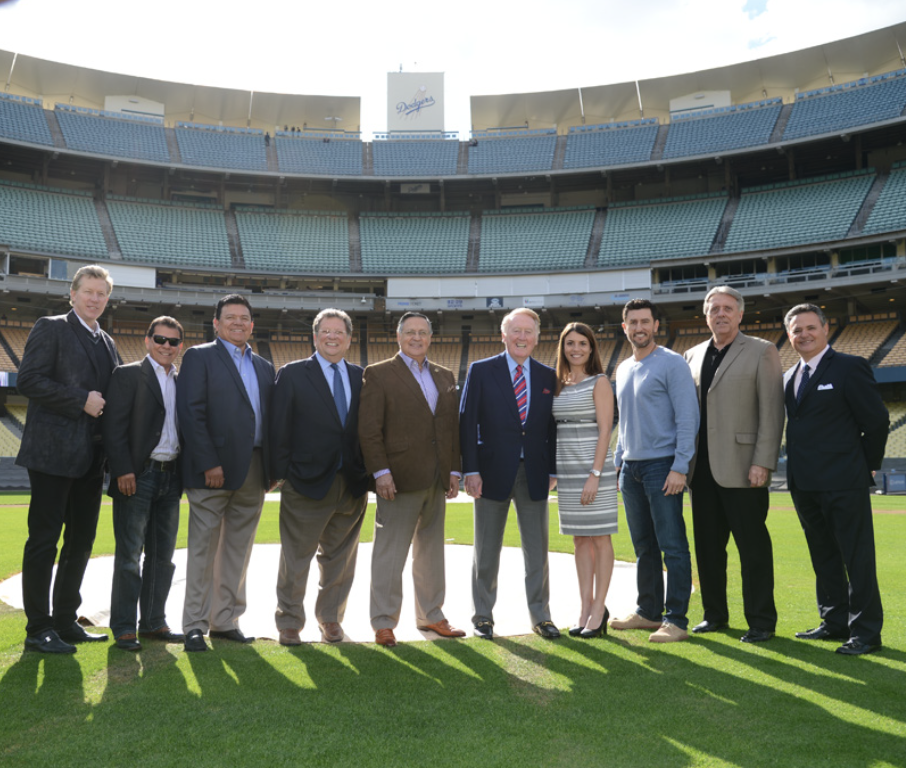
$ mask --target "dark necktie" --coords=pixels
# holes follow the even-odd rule
[[[523,366],[517,365],[515,369],[513,386],[521,423],[525,425],[527,413],[527,387],[523,373]]]
[[[810,377],[808,364],[804,365],[798,390],[797,389],[796,399],[798,405],[801,401]]]
[[[333,370],[333,394],[338,414],[342,424],[345,426],[348,411],[347,406],[345,391],[342,378],[337,364],[334,363],[330,366]]]

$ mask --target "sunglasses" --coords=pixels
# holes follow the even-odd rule
[[[178,347],[182,343],[182,339],[168,337],[161,335],[153,335],[152,339],[156,345],[163,345],[168,344],[172,347]]]

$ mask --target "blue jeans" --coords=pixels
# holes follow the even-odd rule
[[[172,562],[179,521],[179,504],[182,493],[182,484],[178,471],[162,471],[156,468],[149,468],[136,478],[136,492],[132,497],[113,496],[113,517],[116,546],[112,589],[110,626],[115,638],[136,632],[138,605],[141,613],[140,631],[153,631],[166,627],[166,604],[175,568]]]
[[[664,620],[685,630],[688,625],[687,613],[692,587],[690,554],[682,510],[683,494],[666,496],[663,487],[673,462],[673,457],[636,461],[624,461],[621,467],[619,481],[629,528],[637,559],[638,614],[651,621]],[[667,571],[666,602],[665,597],[663,570],[665,564]]]

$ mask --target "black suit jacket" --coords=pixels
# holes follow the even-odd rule
[[[548,498],[550,475],[556,474],[556,423],[552,415],[553,398],[556,387],[556,374],[552,369],[532,359],[529,364],[530,386],[530,400],[526,425],[521,424],[505,352],[494,357],[476,362],[470,367],[463,393],[460,418],[460,441],[464,474],[479,472],[482,478],[482,496],[495,501],[505,500],[512,490],[520,460],[520,454],[524,453],[526,477],[531,498],[537,500]]]
[[[807,491],[859,489],[874,485],[871,471],[879,469],[884,455],[889,427],[889,414],[883,403],[869,364],[863,358],[836,352],[831,347],[825,354],[806,386],[802,401],[797,405],[793,386],[798,365],[788,371],[785,394],[788,422],[787,427],[788,477],[791,489]]]
[[[166,414],[164,401],[157,375],[150,361],[145,358],[140,361],[118,367],[114,370],[106,400],[103,428],[104,443],[111,475],[108,494],[113,497],[121,497],[116,478],[132,473],[137,477],[144,471],[144,464],[160,441]]]
[[[176,389],[177,412],[182,443],[181,460],[183,482],[186,488],[205,488],[204,471],[220,466],[224,469],[224,490],[238,490],[243,484],[250,468],[254,445],[255,427],[254,410],[239,373],[223,343],[216,341],[193,347],[185,352]],[[263,435],[262,440],[265,488],[269,487],[269,430],[270,404],[275,375],[273,364],[252,352],[252,359],[258,382]]]
[[[329,385],[319,362],[314,355],[308,359],[292,362],[282,367],[277,375],[271,409],[270,440],[271,474],[273,479],[287,479],[298,493],[317,500],[323,499],[333,482],[342,457],[342,473],[353,496],[360,496],[367,492],[368,480],[358,438],[358,417],[363,368],[346,362],[350,385],[350,404],[345,425],[341,422]]]
[[[93,459],[94,418],[85,413],[83,409],[90,391],[100,389],[95,355],[75,313],[73,309],[65,315],[39,318],[29,334],[18,374],[17,390],[29,399],[26,423],[16,463],[29,469],[64,477],[80,477],[87,472]],[[112,339],[101,330],[101,336],[113,368],[118,362],[116,347]]]

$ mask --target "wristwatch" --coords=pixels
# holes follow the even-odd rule
[[[602,475],[602,471],[593,468],[589,471],[591,475],[599,479]]]

